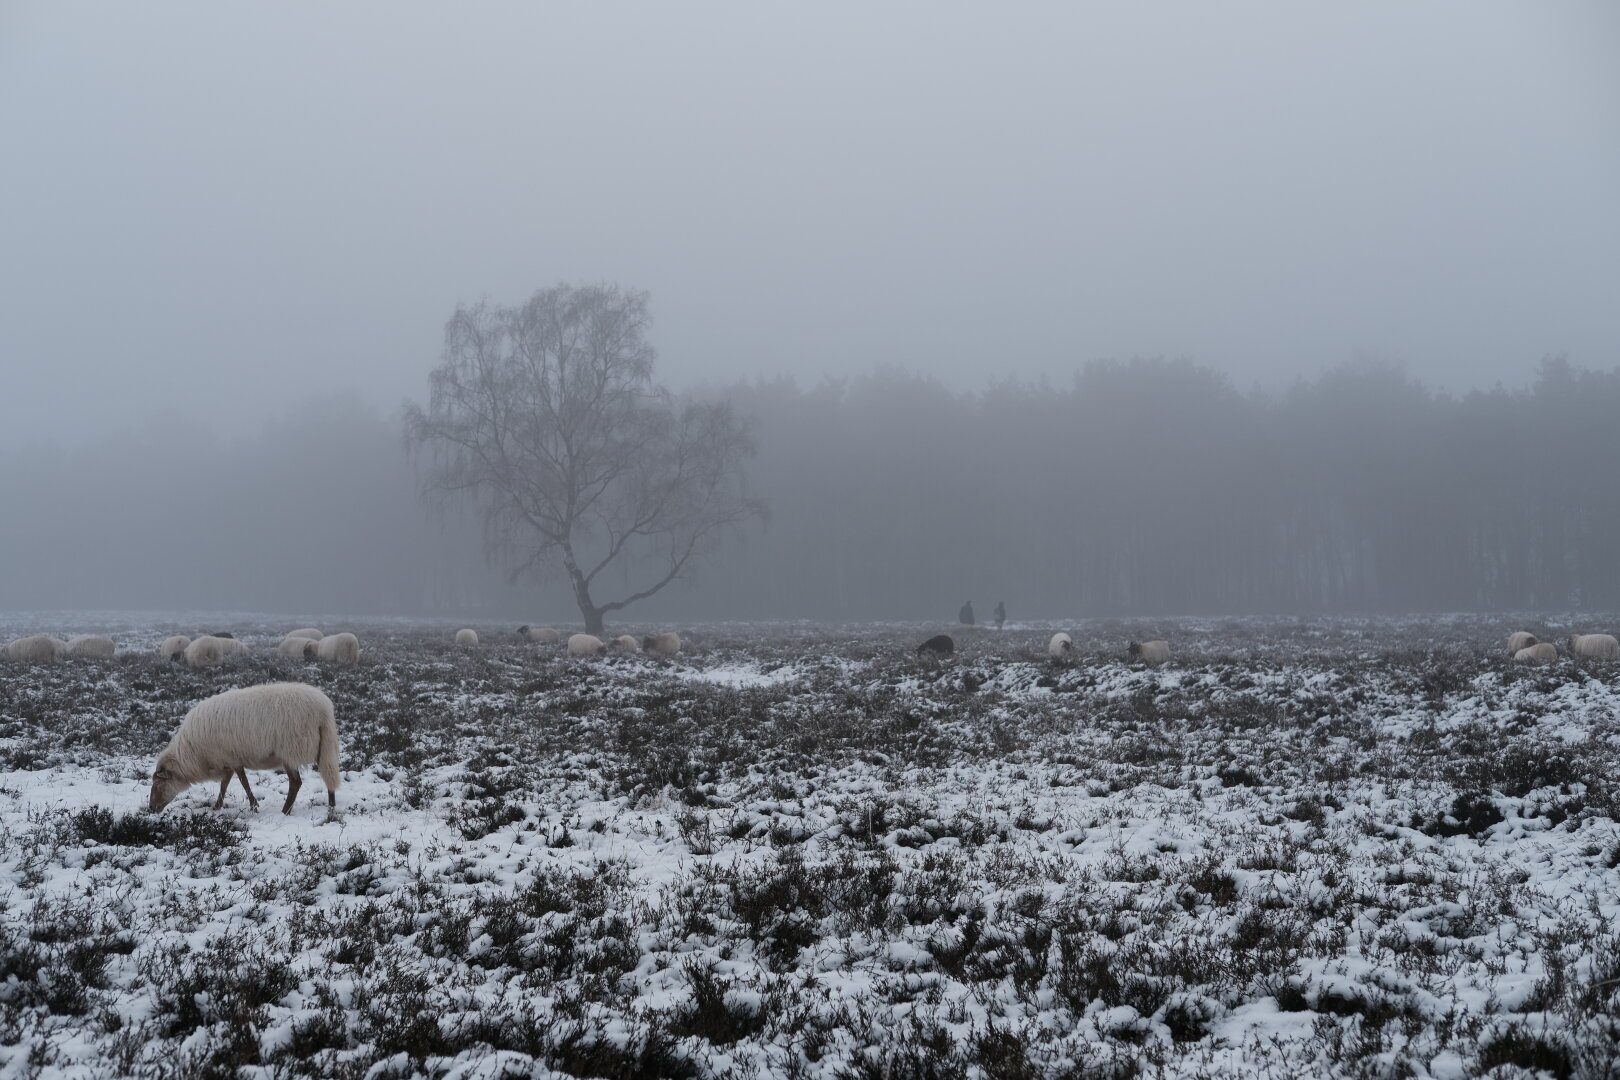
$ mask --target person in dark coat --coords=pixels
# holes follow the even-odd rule
[[[975,623],[975,619],[971,600],[964,604],[959,613],[959,622],[963,625],[972,627]]]
[[[994,613],[994,620],[998,631],[1002,629],[1006,619],[1006,612],[1004,602],[998,601]]]

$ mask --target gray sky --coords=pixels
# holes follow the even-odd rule
[[[808,380],[895,362],[973,387],[998,374],[1059,375],[1097,356],[1182,355],[1226,369],[1240,384],[1278,382],[1361,354],[1400,358],[1422,379],[1451,386],[1521,382],[1549,351],[1601,368],[1620,364],[1620,4],[1547,2],[963,5],[103,4],[0,2],[0,444],[55,435],[69,440],[166,410],[230,431],[282,412],[308,396],[351,387],[388,410],[420,393],[457,300],[514,301],[558,280],[614,279],[652,291],[664,375],[675,384],[791,371]]]

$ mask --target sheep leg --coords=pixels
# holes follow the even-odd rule
[[[259,809],[259,803],[251,789],[244,769],[238,768],[235,773],[247,795],[252,811],[256,813]],[[227,784],[229,777],[227,777]]]
[[[289,766],[285,771],[289,779],[289,787],[287,796],[283,809],[283,814],[290,815],[295,802],[296,796],[301,784],[301,776],[298,768]]]
[[[213,808],[217,810],[222,809],[225,798],[227,789],[231,779],[231,774],[227,773],[221,782],[219,793]]]

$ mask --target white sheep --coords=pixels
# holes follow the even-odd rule
[[[479,643],[477,632],[469,628],[464,628],[457,631],[454,638],[455,644],[459,646],[476,647]]]
[[[1066,657],[1071,654],[1073,645],[1071,636],[1067,633],[1059,632],[1053,635],[1049,641],[1048,652],[1050,657]]]
[[[561,635],[558,630],[548,627],[536,627],[525,624],[517,630],[518,635],[532,642],[547,644],[554,644],[561,640]]]
[[[116,655],[116,644],[112,639],[99,635],[79,635],[67,640],[67,654],[74,657],[110,659]]]
[[[1620,659],[1620,642],[1613,636],[1605,634],[1571,634],[1568,640],[1571,654],[1576,657],[1583,658],[1613,660]]]
[[[567,641],[567,654],[571,656],[593,656],[602,653],[605,648],[604,643],[597,637],[587,634],[574,634]]]
[[[1128,653],[1132,658],[1148,664],[1161,664],[1167,662],[1171,656],[1168,642],[1161,640],[1145,642],[1130,642],[1128,646]]]
[[[281,641],[277,647],[278,654],[285,657],[308,660],[317,658],[319,641],[307,637],[289,634]]]
[[[244,643],[229,635],[215,637],[219,643],[222,659],[234,659],[246,656],[249,650]]]
[[[47,635],[31,635],[14,640],[5,647],[5,654],[8,659],[17,661],[40,662],[54,661],[60,654],[57,640]]]
[[[1507,642],[1509,654],[1516,657],[1519,652],[1538,643],[1537,637],[1530,632],[1519,631],[1509,635]]]
[[[621,635],[613,639],[609,646],[612,650],[628,654],[639,654],[643,651],[640,641],[632,635]]]
[[[317,659],[345,664],[357,664],[359,655],[359,645],[357,637],[351,633],[346,632],[323,637],[317,644],[316,653]]]
[[[1550,664],[1556,662],[1558,658],[1556,647],[1552,643],[1539,642],[1516,652],[1513,658],[1515,662],[1522,663]]]
[[[302,638],[315,641],[319,641],[326,636],[321,630],[312,627],[296,629],[287,633],[286,637],[291,638]]]
[[[221,808],[232,776],[239,778],[253,811],[259,808],[246,776],[246,769],[285,771],[290,783],[282,813],[290,814],[301,783],[300,766],[315,762],[328,792],[328,805],[335,808],[335,793],[339,785],[338,742],[333,703],[321,690],[300,683],[275,683],[229,690],[202,701],[188,712],[180,727],[156,761],[148,806],[156,814],[190,785],[218,779],[221,787],[213,808]]]
[[[674,656],[680,652],[682,642],[679,634],[675,632],[663,632],[655,635],[650,635],[643,638],[643,648],[648,652],[663,656]]]
[[[194,669],[210,667],[220,664],[225,658],[224,645],[226,641],[208,634],[192,640],[181,655],[186,665]]]
[[[183,654],[192,641],[189,637],[182,635],[173,635],[164,639],[158,647],[157,654],[160,659],[167,661],[175,660],[178,655]]]

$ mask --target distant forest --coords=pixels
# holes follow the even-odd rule
[[[1543,361],[1528,387],[1442,395],[1384,364],[1347,364],[1273,395],[1240,393],[1223,374],[1186,361],[1090,363],[1066,384],[998,382],[979,392],[957,392],[928,377],[896,370],[807,386],[783,378],[716,389],[754,419],[759,451],[750,468],[750,489],[770,502],[770,524],[726,539],[693,580],[623,614],[625,623],[733,618],[951,619],[968,598],[984,613],[1003,599],[1013,619],[1139,614],[1620,608],[1620,371],[1582,370],[1561,359]],[[472,516],[433,516],[420,504],[397,421],[348,397],[319,401],[252,436],[222,439],[186,423],[154,422],[73,448],[31,448],[0,453],[0,608],[188,608],[350,614],[472,613],[569,623],[579,619],[561,582],[511,582],[485,559]]]

